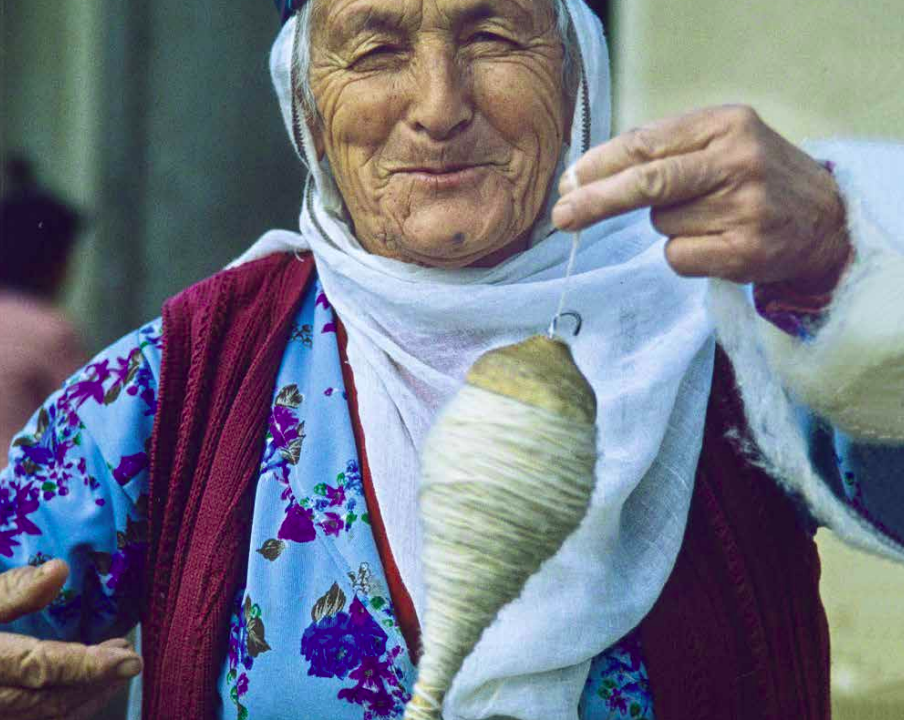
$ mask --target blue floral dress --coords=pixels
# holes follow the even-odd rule
[[[370,720],[400,717],[416,676],[396,619],[369,521],[342,376],[332,308],[315,283],[298,312],[279,370],[257,482],[246,578],[236,590],[228,646],[219,677],[220,717],[256,720],[327,715],[333,720]],[[137,579],[143,575],[146,556],[148,458],[161,360],[161,325],[158,319],[109,347],[51,396],[12,443],[8,466],[0,475],[0,571],[27,563],[37,566],[51,558],[65,558],[72,570],[64,590],[46,610],[0,629],[49,638],[97,642],[128,630],[138,619]],[[814,452],[836,480],[837,493],[891,534],[904,527],[904,506],[892,471],[904,466],[904,449],[857,446],[813,422]],[[655,716],[638,634],[634,632],[593,660],[579,709],[581,720],[649,720]],[[897,503],[888,501],[897,486]]]

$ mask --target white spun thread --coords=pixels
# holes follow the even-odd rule
[[[572,235],[572,244],[562,292],[560,296],[556,312],[548,328],[548,338],[553,339],[556,334],[558,323],[563,313],[568,292],[570,288],[572,275],[581,236],[580,232],[577,232]]]
[[[570,288],[571,280],[582,233],[578,231],[572,234],[572,243],[568,262],[566,270],[562,292],[559,298],[557,309],[549,326],[548,331],[548,337],[552,340],[555,336],[559,320],[564,310],[567,295]],[[566,172],[567,176],[575,190],[579,187],[579,182],[574,164]]]
[[[419,497],[424,534],[424,567],[427,601],[417,682],[404,716],[406,720],[438,720],[442,701],[462,663],[502,607],[519,596],[528,578],[557,551],[586,515],[594,485],[595,426],[565,419],[554,413],[466,384],[443,412],[426,439],[422,462],[422,484]]]

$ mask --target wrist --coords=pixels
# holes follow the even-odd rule
[[[818,325],[841,279],[854,260],[855,252],[848,234],[846,212],[839,188],[834,178],[834,164],[830,161],[821,163],[826,172],[824,179],[831,183],[832,207],[823,215],[828,219],[818,233],[823,239],[808,266],[810,272],[780,281],[756,284],[754,288],[754,303],[759,314],[782,330],[798,337],[809,337]]]
[[[815,296],[830,293],[835,289],[845,271],[853,260],[853,249],[847,229],[847,215],[844,201],[834,175],[835,164],[829,160],[820,163],[825,170],[821,178],[827,185],[827,192],[830,199],[823,216],[824,220],[817,231],[819,241],[806,268],[806,272],[787,281],[789,292]]]

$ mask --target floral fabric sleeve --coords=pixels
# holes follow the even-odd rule
[[[2,631],[23,633],[39,637],[96,642],[127,630],[137,621],[139,588],[145,559],[146,497],[148,482],[148,448],[154,420],[160,359],[160,321],[155,321],[109,347],[70,379],[42,405],[12,443],[6,469],[0,473],[0,572],[24,564],[38,565],[56,557],[68,562],[71,574],[59,596],[45,610],[0,627]]]
[[[900,481],[904,473],[904,445],[869,443],[855,440],[801,406],[798,410],[799,421],[809,441],[811,458],[821,477],[828,483],[835,494],[872,525],[879,532],[904,547],[904,484]]]

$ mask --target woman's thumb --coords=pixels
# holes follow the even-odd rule
[[[29,566],[17,567],[0,574],[0,623],[8,623],[24,615],[41,610],[55,598],[64,584],[69,572],[67,564],[61,560],[51,560],[37,567]]]

